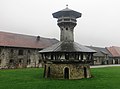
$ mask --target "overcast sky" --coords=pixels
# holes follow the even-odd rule
[[[39,35],[43,37],[57,38],[59,40],[60,31],[58,26],[57,25],[57,19],[55,19],[52,17],[52,13],[63,9],[67,6],[65,5],[68,4],[70,9],[72,9],[82,13],[82,17],[78,19],[77,20],[77,26],[76,26],[74,31],[75,37],[75,41],[81,44],[85,45],[89,45],[101,47],[110,46],[120,46],[120,0],[0,0],[0,31],[12,32],[17,33],[23,34],[34,35],[36,36]]]

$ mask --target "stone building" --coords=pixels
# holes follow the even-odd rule
[[[111,61],[112,56],[110,52],[105,48],[99,47],[87,46],[88,47],[96,51],[97,52],[93,54],[93,56],[94,60],[93,65],[100,65],[111,64],[110,59]]]
[[[42,49],[52,45],[55,43],[59,42],[55,39],[44,38],[39,36],[32,36],[19,34],[4,32],[0,32],[0,69],[9,68],[18,68],[35,67],[39,67],[43,66],[41,64],[42,60],[41,62],[41,55],[37,52],[41,50],[42,50]]]
[[[90,68],[89,64],[92,62],[93,58],[93,53],[97,52],[89,48],[79,44],[75,42],[74,41],[74,27],[76,26],[77,18],[81,17],[81,13],[75,11],[68,8],[68,7],[60,11],[53,13],[53,17],[58,19],[57,21],[60,28],[61,33],[60,34],[60,42],[57,43],[51,46],[40,51],[40,52],[42,55],[43,60],[45,61],[44,76],[46,78],[66,79],[74,79],[89,78],[91,77]]]
[[[110,52],[112,56],[110,57],[109,62],[111,64],[120,64],[120,47],[114,46],[109,47],[105,48]]]

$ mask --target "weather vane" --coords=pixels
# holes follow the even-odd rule
[[[68,4],[66,4],[66,8],[68,8]]]

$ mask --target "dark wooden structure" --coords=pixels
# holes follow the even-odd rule
[[[75,42],[74,41],[74,27],[76,26],[77,18],[81,17],[81,13],[75,11],[68,8],[68,7],[60,11],[53,13],[53,17],[58,19],[58,26],[59,26],[61,31],[60,38],[60,42],[45,49],[40,51],[40,52],[45,63],[45,67],[44,76],[45,78],[49,78],[66,79],[74,79],[89,78],[91,77],[90,68],[90,66],[89,66],[93,59],[93,53],[97,52],[89,48],[79,44]]]

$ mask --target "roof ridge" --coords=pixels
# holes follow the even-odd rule
[[[39,41],[37,41],[37,36],[26,35],[24,34],[19,34],[15,33],[7,32],[0,31],[0,46],[13,47],[18,47],[33,48],[44,48],[49,46],[57,42],[57,38],[56,40],[54,39],[41,37]]]
[[[40,38],[53,40],[55,39],[56,40],[55,38],[51,38],[41,37],[40,35],[36,35],[38,36],[28,34],[22,33],[16,33],[12,32],[0,31],[0,33],[4,33],[8,34],[19,35],[24,36],[35,37],[40,36]]]

